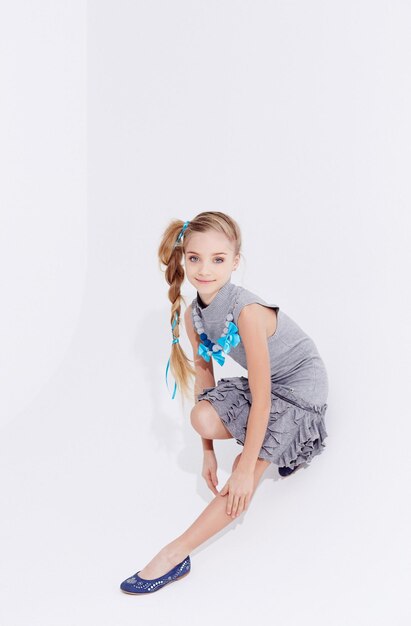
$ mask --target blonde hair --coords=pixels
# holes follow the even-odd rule
[[[168,295],[171,305],[171,325],[177,321],[172,332],[176,338],[180,338],[181,304],[182,300],[187,307],[186,301],[181,293],[181,288],[185,275],[184,268],[181,262],[186,248],[186,243],[192,233],[202,233],[212,230],[222,233],[234,244],[234,256],[241,253],[242,238],[240,229],[236,221],[225,213],[217,211],[206,211],[198,214],[190,221],[184,232],[183,237],[177,244],[176,241],[185,222],[175,219],[171,221],[163,233],[158,250],[158,254],[160,270],[165,272],[165,278],[169,286]],[[184,397],[191,397],[192,391],[191,384],[195,375],[195,369],[190,365],[193,361],[187,357],[179,342],[171,344],[170,369],[172,374]],[[162,265],[167,268],[162,270]]]

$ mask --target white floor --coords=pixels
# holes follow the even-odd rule
[[[2,623],[8,626],[36,625],[47,626],[135,624],[179,624],[183,619],[205,625],[217,617],[246,625],[250,619],[279,623],[325,625],[406,623],[410,614],[407,599],[409,575],[409,541],[405,493],[408,487],[406,461],[400,457],[387,464],[377,436],[366,437],[364,428],[359,427],[357,438],[351,441],[352,427],[362,413],[336,397],[330,408],[328,448],[307,467],[287,478],[280,478],[274,465],[268,469],[246,514],[191,554],[192,568],[190,575],[150,596],[136,597],[121,593],[119,583],[144,565],[166,543],[182,532],[195,518],[213,497],[201,477],[201,449],[197,434],[179,416],[177,406],[168,418],[164,408],[171,400],[163,398],[163,410],[157,411],[140,393],[126,362],[102,366],[91,358],[87,364],[80,345],[75,343],[58,373],[30,406],[3,430],[0,444],[2,509],[1,607]],[[233,440],[215,442],[219,464],[219,488],[223,486],[233,458],[240,448]],[[146,379],[139,386],[151,386]]]

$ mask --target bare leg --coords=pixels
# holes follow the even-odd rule
[[[184,533],[161,549],[159,553],[140,571],[139,576],[143,578],[153,579],[162,576],[173,567],[179,563],[192,551],[201,544],[231,523],[236,518],[228,515],[226,511],[227,503],[227,496],[216,495],[213,499],[199,516]],[[260,479],[264,472],[271,462],[258,458],[254,472],[254,480],[253,495]],[[241,456],[241,452],[236,458],[233,465],[234,470]]]

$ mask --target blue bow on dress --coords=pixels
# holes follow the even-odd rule
[[[216,343],[222,346],[222,350],[212,351],[210,356],[208,353],[209,349],[205,344],[200,343],[198,350],[198,354],[208,362],[210,361],[211,356],[221,365],[223,365],[225,361],[225,356],[222,352],[229,353],[232,347],[236,347],[241,341],[237,326],[231,321],[228,326],[227,333],[224,337],[219,338]],[[170,357],[166,367],[166,376],[165,374],[167,389],[168,387],[168,373],[170,365]],[[178,319],[178,315],[176,311],[172,326],[172,331],[173,331]],[[179,343],[179,338],[172,333],[173,339],[172,344]],[[173,400],[176,394],[177,386],[175,381],[172,397]]]
[[[216,351],[212,351],[211,356],[221,365],[223,365],[225,361],[225,357],[223,353],[224,351],[227,355],[230,351],[232,347],[236,347],[240,343],[241,339],[240,335],[238,333],[238,328],[233,322],[229,322],[228,331],[226,335],[215,342],[222,346],[222,350]],[[209,348],[204,344],[199,344],[198,354],[204,358],[207,362],[210,361],[210,356],[208,353]]]
[[[236,347],[240,343],[241,339],[240,335],[237,333],[238,329],[236,325],[232,322],[230,322],[228,327],[228,331],[226,335],[217,340],[217,343],[221,345],[225,353],[229,353],[232,347]]]
[[[210,355],[208,354],[209,348],[205,344],[201,343],[199,346],[198,350],[198,354],[208,362],[210,361]],[[217,350],[219,351],[212,351],[212,357],[221,365],[223,365],[225,361],[225,358],[221,350]]]

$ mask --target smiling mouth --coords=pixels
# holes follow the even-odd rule
[[[199,282],[203,283],[214,282],[210,280],[211,281],[206,281],[199,279],[195,279]]]

